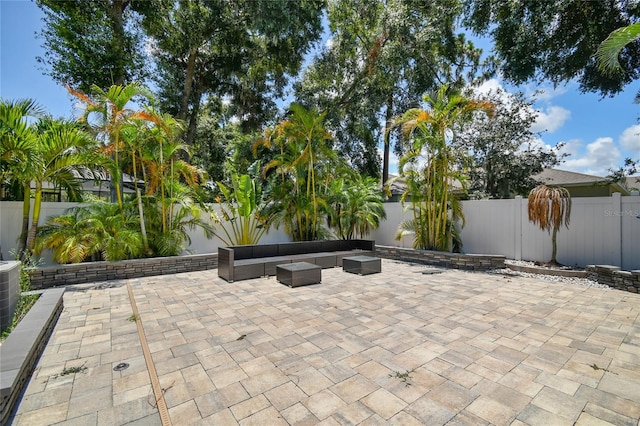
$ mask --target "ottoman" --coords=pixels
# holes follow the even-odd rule
[[[276,266],[276,276],[278,281],[291,287],[295,287],[304,285],[320,283],[321,281],[321,266],[305,262],[298,262],[279,265]]]
[[[346,272],[353,273],[361,275],[366,275],[381,272],[381,259],[376,257],[366,256],[352,256],[343,258],[343,270]]]

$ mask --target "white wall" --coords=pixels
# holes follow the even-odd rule
[[[22,202],[16,202],[0,201],[0,242],[3,255],[5,260],[12,260],[13,256],[10,253],[11,249],[17,248],[17,240],[20,234],[22,222]],[[188,251],[193,254],[216,253],[219,246],[225,246],[216,236],[209,240],[205,236],[201,228],[195,228],[188,232],[191,239],[191,244],[188,248]],[[79,204],[64,202],[60,203],[54,202],[43,202],[41,210],[40,223],[41,225],[45,223],[49,217],[56,216],[64,214],[65,210]],[[282,242],[291,240],[287,234],[280,230],[276,229],[272,229],[262,237],[261,243]],[[46,264],[53,264],[51,252],[47,250],[42,253],[41,256]],[[213,209],[219,209],[216,204]]]
[[[191,238],[191,244],[187,249],[193,254],[217,253],[218,247],[221,246],[227,246],[219,238],[215,237],[211,239],[206,238],[201,228],[196,228],[192,231],[188,231]],[[292,241],[291,239],[283,230],[277,229],[271,229],[261,237],[260,243],[263,244]],[[219,205],[214,205],[214,209],[216,213],[220,213]],[[213,223],[212,222],[209,218],[209,223]]]
[[[628,270],[640,269],[640,212],[640,196],[621,197],[618,193],[610,197],[595,197],[573,198],[571,219],[569,229],[562,227],[558,233],[558,261],[564,264],[584,267],[588,264],[609,264]],[[467,224],[462,231],[463,249],[466,253],[491,254],[500,254],[509,258],[538,261],[548,261],[551,256],[551,236],[527,221],[527,200],[522,198],[506,200],[474,200],[462,201]],[[404,212],[401,203],[385,203],[387,218],[370,236],[378,244],[411,248],[413,240],[410,236],[400,241],[394,239],[399,222],[411,218],[411,212]],[[5,259],[10,259],[9,250],[15,246],[20,231],[22,202],[0,202],[0,242]],[[223,245],[219,239],[207,240],[198,228],[189,233],[193,241],[188,250],[196,254],[217,252],[218,246]],[[74,203],[43,203],[41,223],[45,222],[47,217],[60,214]],[[291,241],[282,230],[272,230],[262,238],[261,243]],[[50,256],[44,256],[46,261],[50,262]]]
[[[609,264],[628,270],[640,269],[640,216],[640,196],[621,197],[619,193],[609,197],[584,197],[572,199],[572,211],[569,228],[560,228],[557,237],[557,260],[563,264],[583,267],[589,264]],[[509,258],[544,262],[550,260],[552,251],[551,234],[541,230],[527,219],[527,199],[519,198],[504,200],[468,200],[462,202],[466,223],[461,233],[464,253],[499,254]],[[378,244],[405,247],[411,247],[413,241],[407,237],[401,243],[393,238],[398,224],[410,215],[403,215],[400,203],[386,203],[387,219],[378,230],[372,232],[370,237]]]
[[[15,258],[10,254],[13,249],[17,252],[18,243],[17,242],[20,235],[22,224],[22,211],[23,205],[22,201],[16,202],[0,201],[0,242],[3,256],[5,260],[12,260]],[[40,217],[40,224],[44,224],[48,217],[64,214],[65,210],[78,205],[78,203],[62,202],[43,202]],[[43,253],[42,257],[46,265],[52,263],[52,257],[50,253]],[[33,211],[33,199],[30,207]],[[31,216],[29,222],[31,225]]]

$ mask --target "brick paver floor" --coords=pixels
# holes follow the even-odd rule
[[[173,424],[344,425],[348,424],[505,425],[637,425],[640,414],[640,295],[525,278],[448,270],[438,275],[423,275],[424,266],[383,260],[383,273],[365,276],[350,275],[337,268],[322,271],[322,284],[293,288],[281,285],[272,277],[229,283],[217,278],[217,270],[130,280],[144,331]],[[157,424],[161,422],[124,280],[71,289],[64,295],[65,309],[24,394],[14,423],[20,425],[59,424],[72,425]],[[124,371],[113,371],[120,362],[130,364]]]

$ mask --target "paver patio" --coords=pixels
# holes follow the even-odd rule
[[[505,425],[589,425],[598,424],[637,425],[640,414],[640,295],[526,278],[449,270],[437,275],[423,275],[424,266],[383,260],[382,273],[360,277],[337,269],[322,270],[322,284],[295,288],[284,287],[273,277],[229,283],[217,278],[217,270],[129,280],[172,424],[344,425],[349,424]],[[14,424],[23,425],[58,424],[72,425],[161,424],[125,280],[69,289],[65,295],[65,309],[24,394]],[[130,364],[124,371],[112,370],[122,362]]]

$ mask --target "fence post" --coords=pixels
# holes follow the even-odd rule
[[[514,231],[515,235],[515,247],[514,260],[522,260],[522,209],[523,197],[519,195],[514,198],[515,219],[514,221],[515,229]]]
[[[613,229],[613,234],[611,237],[612,254],[615,266],[622,267],[622,222],[623,218],[621,200],[621,193],[617,192],[612,194],[611,205],[612,219],[614,220]]]

